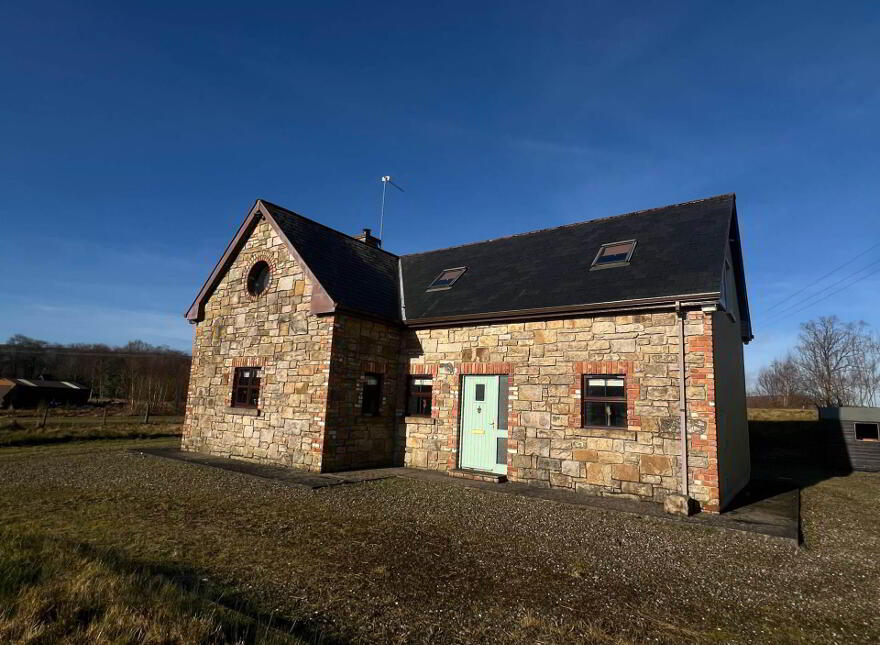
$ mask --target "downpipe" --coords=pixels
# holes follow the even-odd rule
[[[685,323],[686,315],[679,300],[675,302],[676,313],[679,319],[678,323],[679,351],[679,406],[681,453],[681,492],[685,497],[689,497],[687,429],[686,396],[685,349]]]

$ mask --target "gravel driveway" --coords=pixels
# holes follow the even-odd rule
[[[0,507],[5,525],[24,534],[49,535],[112,550],[133,561],[190,571],[253,607],[344,642],[685,643],[875,643],[880,641],[877,602],[880,597],[880,475],[858,474],[826,480],[806,490],[803,496],[805,547],[797,551],[787,543],[741,532],[717,530],[446,485],[397,478],[306,492],[252,476],[125,452],[128,443],[0,450]]]

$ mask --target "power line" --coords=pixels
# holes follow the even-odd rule
[[[789,300],[810,288],[815,286],[823,280],[839,270],[840,269],[850,264],[870,251],[880,246],[880,241],[870,247],[866,250],[856,255],[801,289],[793,293],[770,307],[767,311],[771,311]]]
[[[844,290],[849,288],[873,275],[880,273],[880,267],[874,270],[836,291],[830,293],[819,299],[809,303],[802,307],[790,313],[793,315],[810,308],[815,305],[835,295],[837,295]],[[781,318],[778,317],[773,320],[778,320]],[[782,318],[787,317],[783,315]]]
[[[824,287],[817,292],[808,297],[807,302],[817,297],[821,300],[826,299],[821,296],[838,285],[843,283],[866,270],[880,264],[880,259],[879,259],[847,275],[833,283]],[[772,321],[784,316],[789,312],[798,308],[805,304],[804,302],[797,302],[773,314],[769,321]],[[829,296],[836,292],[832,292]],[[859,280],[864,279],[859,277]]]

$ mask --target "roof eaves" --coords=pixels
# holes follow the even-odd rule
[[[430,317],[405,320],[404,324],[408,327],[434,326],[448,324],[482,322],[497,322],[522,319],[536,319],[552,317],[562,317],[583,314],[593,315],[630,310],[663,309],[673,307],[678,303],[684,307],[694,307],[717,303],[721,292],[714,291],[670,296],[562,306],[456,315]]]
[[[255,224],[255,220],[259,210],[259,199],[250,210],[247,216],[227,246],[208,278],[205,282],[184,317],[191,322],[197,322],[203,318],[204,312],[204,303],[211,294],[219,281],[227,270],[233,256],[238,251]]]

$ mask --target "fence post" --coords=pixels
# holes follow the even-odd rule
[[[49,411],[49,407],[47,404],[44,408],[42,419],[38,427],[41,428],[45,428],[48,415]]]
[[[102,418],[102,428],[106,427],[107,409],[106,404],[103,409]]]
[[[150,408],[150,404],[151,403],[147,402],[144,415],[143,422],[144,424],[148,424],[149,422]]]

